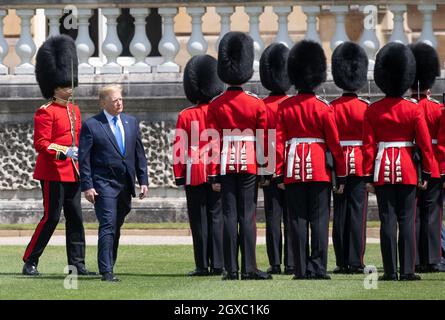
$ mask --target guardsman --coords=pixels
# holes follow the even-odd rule
[[[277,133],[277,150],[276,173],[280,189],[285,189],[287,207],[290,218],[290,225],[295,262],[295,275],[293,279],[330,279],[327,269],[328,239],[331,183],[338,184],[337,192],[343,192],[346,175],[344,157],[340,142],[332,106],[325,100],[315,94],[314,90],[326,80],[326,57],[320,44],[309,40],[302,40],[291,49],[288,60],[288,73],[290,81],[298,91],[298,94],[283,101],[278,108]],[[327,168],[326,155],[328,148],[335,160],[338,177],[334,182],[331,170]],[[309,247],[309,225],[311,238]]]
[[[223,222],[220,192],[215,192],[207,181],[206,166],[207,154],[205,148],[207,142],[201,138],[203,131],[207,129],[207,122],[208,104],[211,99],[223,92],[224,85],[217,75],[217,60],[209,55],[198,55],[190,59],[185,68],[183,86],[188,100],[195,105],[185,109],[180,112],[177,120],[173,158],[175,162],[173,166],[177,186],[185,186],[188,212],[192,234],[196,269],[187,275],[192,276],[221,275],[223,271]]]
[[[334,194],[333,241],[337,266],[333,273],[364,273],[364,257],[366,241],[366,221],[368,196],[362,170],[363,122],[366,109],[370,102],[361,98],[356,94],[367,82],[368,58],[364,50],[358,45],[352,42],[345,42],[335,49],[332,56],[332,73],[335,84],[343,90],[343,95],[330,103],[333,107],[341,144],[345,158],[347,175],[344,194]]]
[[[416,218],[415,222],[416,226],[417,246],[416,272],[439,272],[441,268],[439,266],[441,259],[441,232],[443,199],[442,184],[439,167],[437,159],[438,151],[437,147],[439,126],[443,105],[430,97],[432,88],[435,81],[436,77],[440,76],[440,63],[436,50],[429,45],[421,42],[409,46],[416,60],[416,78],[411,88],[412,92],[412,98],[417,100],[418,104],[423,110],[432,141],[434,156],[432,160],[431,175],[427,189],[418,191],[418,196]]]
[[[81,193],[79,179],[77,159],[77,152],[81,122],[81,116],[78,106],[71,103],[73,89],[78,83],[77,67],[78,63],[75,44],[70,37],[62,35],[48,38],[40,48],[36,57],[36,78],[43,96],[51,101],[37,109],[34,118],[34,147],[38,154],[34,172],[34,179],[40,180],[42,190],[44,213],[27,247],[23,257],[24,265],[22,273],[26,275],[39,275],[37,268],[39,260],[59,221],[62,208],[66,219],[67,256],[69,265],[77,268],[77,274],[84,275],[95,275],[85,268],[85,239],[81,207]]]
[[[415,243],[416,186],[426,189],[431,173],[433,154],[431,139],[422,109],[418,105],[415,100],[403,98],[404,93],[410,88],[415,79],[416,61],[410,49],[405,45],[398,43],[388,43],[377,54],[374,72],[374,78],[377,85],[385,94],[384,98],[373,103],[366,109],[364,124],[363,168],[367,181],[367,188],[368,192],[376,193],[381,224],[380,234],[381,248],[384,270],[381,280],[421,280],[415,273],[416,248]],[[418,174],[413,159],[414,139],[422,154],[423,172],[418,183]],[[397,272],[397,253],[399,253],[400,271],[400,278]],[[397,225],[399,230],[399,237],[397,242]]]
[[[285,198],[284,191],[278,188],[275,179],[272,179],[268,186],[263,186],[265,214],[266,220],[266,246],[270,267],[267,271],[272,274],[280,274],[281,270],[283,243],[283,238],[281,224],[283,220],[284,227],[284,274],[294,274],[294,262],[289,229],[289,219],[285,204]],[[270,91],[270,95],[263,99],[267,110],[267,125],[269,130],[275,130],[279,103],[289,97],[286,93],[291,87],[287,73],[287,61],[289,50],[284,44],[278,43],[273,43],[263,51],[260,61],[260,77],[263,87]],[[273,150],[268,149],[270,153]]]
[[[229,86],[223,94],[213,99],[209,106],[208,117],[209,127],[213,129],[219,133],[219,139],[213,139],[212,149],[208,175],[213,188],[216,192],[221,188],[224,223],[224,257],[225,271],[222,280],[238,280],[238,252],[241,251],[241,280],[263,280],[273,278],[268,273],[258,270],[256,263],[256,217],[257,177],[266,175],[264,168],[265,162],[260,153],[267,154],[267,143],[256,138],[258,129],[267,132],[267,121],[266,108],[262,100],[250,93],[243,90],[241,86],[251,78],[253,74],[254,51],[252,38],[247,34],[239,32],[229,32],[222,39],[219,45],[218,56],[218,77]],[[258,147],[259,157],[256,153]]]

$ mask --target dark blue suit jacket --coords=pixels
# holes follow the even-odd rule
[[[130,180],[133,198],[135,195],[134,185],[136,176],[140,185],[148,185],[147,162],[140,134],[139,125],[138,121],[133,117],[122,113],[120,116],[125,132],[125,155],[121,154],[117,142],[108,122],[105,114],[102,112],[97,115],[88,119],[83,123],[80,136],[79,151],[79,165],[81,181],[81,190],[85,191],[94,187],[99,196],[116,197]]]

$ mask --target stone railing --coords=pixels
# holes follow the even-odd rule
[[[413,1],[387,1],[388,5],[383,5],[384,1],[351,1],[333,1],[328,5],[322,1],[169,1],[132,1],[104,1],[99,4],[84,0],[54,0],[50,1],[30,0],[28,1],[10,1],[6,4],[0,4],[0,74],[34,74],[33,58],[37,49],[35,38],[43,40],[47,37],[59,33],[59,22],[66,9],[75,9],[74,15],[77,19],[77,35],[76,42],[79,60],[79,70],[81,74],[166,73],[180,73],[180,66],[175,60],[180,50],[180,45],[174,30],[174,19],[178,12],[178,7],[186,7],[186,12],[191,18],[191,32],[186,48],[190,56],[207,53],[209,47],[202,29],[203,17],[209,6],[216,6],[215,12],[220,16],[220,31],[216,46],[223,35],[230,30],[231,17],[235,10],[235,6],[242,7],[249,20],[249,32],[255,42],[255,69],[258,70],[258,60],[265,45],[262,37],[259,18],[264,11],[264,6],[271,6],[278,19],[278,27],[274,40],[290,46],[294,43],[288,33],[289,17],[297,5],[307,18],[304,38],[320,41],[320,36],[317,30],[317,16],[321,13],[330,13],[335,16],[335,31],[329,45],[332,50],[342,42],[348,40],[345,23],[345,16],[351,12],[361,12],[363,16],[364,31],[358,41],[366,50],[372,65],[376,52],[382,46],[376,34],[376,27],[378,23],[378,12],[389,10],[393,15],[393,31],[388,41],[408,42],[404,27],[404,14],[407,10],[407,4],[416,4],[417,8],[423,15],[423,29],[419,39],[437,47],[437,40],[433,31],[432,16],[438,5],[433,1],[422,1],[420,5]],[[11,71],[2,63],[8,52],[8,45],[3,34],[3,19],[12,8],[20,19],[21,29],[20,37],[15,46],[15,50],[21,62]],[[122,52],[122,45],[117,32],[117,19],[121,12],[121,8],[130,8],[130,14],[134,19],[134,35],[129,47],[133,59],[130,65],[122,65],[117,61]],[[162,36],[157,48],[162,58],[150,63],[147,58],[153,48],[147,36],[146,19],[152,8],[157,8],[159,14],[162,18]],[[95,48],[89,33],[89,20],[94,9],[100,9],[100,17],[104,22],[104,37],[99,37],[102,60],[98,65],[92,62],[92,56]],[[33,17],[36,30],[33,38],[30,21]]]

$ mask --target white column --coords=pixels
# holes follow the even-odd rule
[[[307,31],[305,35],[304,39],[316,41],[316,42],[321,43],[321,41],[319,35],[317,31],[317,22],[316,18],[318,13],[320,13],[320,7],[318,6],[302,6],[302,12],[306,14],[307,18]]]
[[[218,52],[219,43],[225,34],[229,32],[230,31],[231,17],[234,12],[234,7],[216,7],[216,13],[220,15],[220,33],[215,45],[216,52]]]
[[[346,32],[345,23],[345,16],[349,10],[348,11],[348,6],[331,6],[330,11],[335,14],[336,27],[335,32],[331,40],[330,44],[330,48],[334,51],[336,47],[344,42],[349,41],[349,39]]]
[[[289,48],[293,47],[293,42],[291,38],[289,37],[288,26],[288,18],[289,14],[293,11],[291,6],[279,6],[277,7],[273,7],[274,14],[275,13],[278,17],[278,31],[275,39],[274,42],[281,43],[285,45]]]
[[[146,8],[131,8],[130,13],[135,19],[135,33],[133,38],[130,44],[130,53],[135,57],[135,62],[133,65],[126,68],[130,73],[147,73],[151,72],[151,67],[146,63],[145,59],[150,53],[152,48],[149,40],[146,33],[146,19],[150,12],[150,9]]]
[[[31,19],[34,15],[34,10],[21,9],[16,11],[16,15],[20,17],[21,21],[21,33],[20,38],[16,45],[16,54],[20,57],[21,63],[15,69],[15,74],[34,74],[34,66],[31,62],[33,57],[36,52],[36,47],[33,40],[30,27]]]
[[[8,54],[9,48],[7,41],[5,39],[3,32],[3,20],[4,18],[7,14],[6,10],[0,10],[0,74],[8,74],[8,67],[3,64],[3,60],[6,56]]]
[[[180,72],[180,68],[178,64],[176,64],[174,60],[177,55],[179,51],[179,43],[175,35],[174,30],[174,18],[178,12],[178,8],[160,8],[158,11],[162,18],[163,24],[163,34],[160,42],[158,47],[159,51],[164,59],[163,63],[157,66],[157,72],[163,73],[168,72]]]
[[[398,42],[404,44],[408,44],[408,39],[405,33],[404,26],[404,19],[403,15],[407,10],[407,6],[405,5],[389,5],[389,10],[392,11],[393,15],[394,15],[393,20],[394,21],[393,32],[388,42]]]
[[[188,7],[186,10],[188,14],[192,17],[192,32],[189,40],[187,44],[187,49],[190,55],[193,56],[207,53],[208,45],[203,35],[202,30],[202,17],[206,12],[206,8],[202,7]]]
[[[89,19],[92,14],[92,9],[78,9],[78,35],[75,42],[76,43],[77,53],[79,61],[79,65],[78,70],[79,74],[95,74],[95,68],[89,63],[89,59],[93,54],[95,50],[94,44],[90,37],[89,32]]]
[[[45,14],[49,21],[48,26],[49,24],[49,29],[48,38],[52,36],[56,36],[60,34],[59,29],[59,25],[60,25],[59,21],[62,15],[62,10],[60,9],[45,9]]]
[[[122,66],[117,63],[117,58],[121,55],[123,49],[117,33],[117,18],[120,14],[120,9],[116,8],[106,8],[101,10],[107,20],[106,24],[107,28],[107,34],[105,39],[102,45],[102,50],[107,59],[107,63],[99,69],[102,74],[118,74],[122,73]]]
[[[434,33],[433,26],[432,16],[433,12],[437,9],[437,5],[435,4],[424,4],[422,5],[418,5],[418,8],[421,13],[422,11],[423,17],[423,26],[421,35],[418,41],[426,43],[430,45],[435,48],[437,47],[437,39]]]
[[[359,40],[359,44],[365,51],[367,55],[369,60],[368,69],[372,75],[374,69],[375,61],[375,57],[380,47],[380,43],[378,38],[376,34],[377,17],[378,13],[376,7],[366,6],[361,6],[359,11],[363,12],[365,16],[364,21],[364,27],[363,32]]]
[[[259,62],[262,52],[264,48],[264,43],[261,37],[259,27],[259,17],[263,12],[265,8],[258,6],[246,6],[244,10],[249,16],[249,32],[254,42],[254,70],[255,72],[259,71]]]

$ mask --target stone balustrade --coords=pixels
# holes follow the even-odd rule
[[[178,1],[107,1],[98,5],[86,0],[70,1],[69,6],[67,1],[45,1],[12,1],[7,10],[4,5],[0,5],[0,75],[25,75],[34,73],[33,58],[36,52],[36,38],[43,39],[59,33],[60,18],[64,15],[65,19],[75,19],[73,26],[77,31],[76,42],[79,59],[79,73],[84,74],[164,73],[180,73],[181,69],[176,59],[181,49],[175,29],[175,18],[180,7],[186,7],[186,12],[191,18],[191,31],[186,47],[188,56],[208,53],[209,46],[203,31],[203,17],[210,5],[217,7],[215,11],[221,20],[214,23],[220,25],[220,33],[216,43],[216,50],[221,37],[231,29],[230,21],[236,7],[242,7],[249,20],[249,32],[255,42],[255,58],[254,67],[257,72],[260,56],[265,46],[261,31],[260,16],[264,13],[264,6],[271,6],[277,20],[278,26],[274,41],[283,43],[290,47],[294,44],[288,30],[289,24],[296,21],[289,21],[289,15],[295,10],[301,10],[307,18],[304,38],[321,42],[317,22],[319,15],[333,14],[335,25],[335,30],[330,41],[330,49],[333,50],[341,43],[349,40],[345,19],[349,13],[363,13],[363,31],[358,43],[365,48],[370,60],[370,66],[372,70],[375,54],[382,45],[376,34],[376,27],[379,22],[377,15],[382,11],[391,12],[393,17],[392,32],[388,40],[406,44],[410,42],[406,34],[405,18],[409,1],[401,2],[395,1],[383,6],[380,1],[364,5],[364,1],[336,1],[331,5],[327,5],[320,1],[224,1]],[[10,71],[3,62],[9,51],[3,32],[3,21],[9,10],[15,10],[15,14],[20,18],[20,36],[15,46],[15,51],[21,62]],[[134,31],[129,47],[131,63],[124,65],[119,62],[123,49],[117,29],[117,22],[123,7],[130,8],[130,14],[133,19]],[[423,16],[423,26],[419,40],[436,47],[438,42],[433,29],[432,16],[438,5],[423,0],[416,8]],[[155,47],[149,40],[150,30],[146,28],[146,19],[155,6],[162,20],[162,36],[157,46],[161,59],[153,60],[146,59]],[[98,47],[101,59],[93,63],[93,53],[96,48],[91,38],[89,26],[93,9],[99,9],[99,20],[101,24]],[[34,29],[40,30],[46,34],[33,35],[30,27],[32,18],[38,14],[45,16],[36,23],[44,24]],[[76,10],[71,15],[67,15],[67,8]]]

